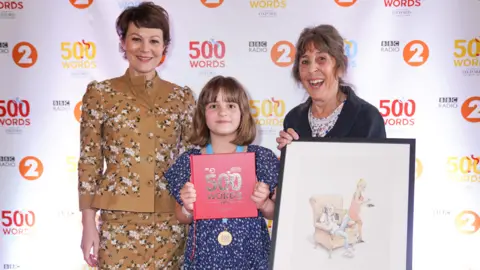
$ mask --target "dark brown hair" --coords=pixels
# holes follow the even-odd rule
[[[335,72],[341,71],[345,73],[348,67],[348,59],[345,55],[344,46],[344,40],[336,28],[330,25],[320,25],[315,27],[305,28],[301,33],[297,42],[295,59],[292,71],[295,81],[299,82],[301,81],[299,71],[300,59],[312,45],[321,52],[326,52],[335,59],[336,63]],[[340,77],[339,80],[340,84],[345,83]]]
[[[118,17],[116,21],[116,30],[120,39],[124,42],[126,37],[129,25],[132,23],[138,28],[154,28],[162,30],[163,34],[163,40],[165,48],[163,54],[166,55],[168,47],[171,41],[169,19],[169,14],[164,8],[151,2],[142,2],[137,6],[133,6],[125,9]],[[120,50],[125,56],[125,52],[120,43]]]
[[[220,75],[214,77],[206,83],[199,96],[193,119],[193,128],[190,140],[191,143],[203,147],[210,141],[210,131],[206,123],[205,109],[208,104],[217,101],[217,95],[221,92],[225,101],[238,104],[241,114],[240,124],[237,131],[237,136],[232,142],[233,144],[245,146],[251,143],[254,141],[256,134],[256,125],[250,111],[249,99],[245,89],[234,77],[225,77]]]

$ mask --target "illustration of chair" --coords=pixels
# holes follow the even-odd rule
[[[314,236],[315,248],[318,248],[318,246],[322,246],[329,251],[329,258],[331,258],[332,252],[335,249],[344,246],[344,238],[340,236],[331,234],[318,226],[316,223],[321,216],[324,210],[325,205],[330,204],[334,206],[335,210],[334,209],[335,214],[338,214],[338,219],[337,224],[340,225],[348,210],[343,208],[343,197],[340,195],[320,195],[316,196],[312,196],[309,201],[313,211],[313,225],[315,229]],[[352,245],[357,243],[358,237],[358,231],[355,225],[351,225],[346,227],[345,232],[347,233],[349,241],[348,242]]]

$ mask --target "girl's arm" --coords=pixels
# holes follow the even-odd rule
[[[176,203],[176,212],[175,210],[176,217],[181,224],[191,224],[191,223],[193,220],[193,215],[181,206],[180,204]]]
[[[275,202],[268,198],[267,199],[262,207],[259,209],[262,214],[266,219],[273,220],[274,216],[275,204]]]

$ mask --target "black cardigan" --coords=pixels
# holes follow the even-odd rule
[[[355,138],[376,138],[381,139],[386,138],[386,132],[383,118],[376,107],[357,96],[353,90],[348,86],[341,86],[340,90],[348,96],[337,121],[332,129],[327,133],[325,137],[340,138],[346,137]],[[308,119],[308,112],[312,101],[310,97],[307,101],[295,107],[286,114],[283,125],[285,130],[291,128],[296,131],[300,138],[307,138],[312,137],[311,130]]]

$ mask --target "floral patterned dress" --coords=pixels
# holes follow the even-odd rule
[[[220,219],[198,220],[190,224],[185,255],[185,270],[194,269],[217,269],[254,270],[268,269],[270,246],[270,237],[265,219],[259,210],[258,217],[250,218],[229,219],[226,224]],[[255,153],[257,178],[270,186],[271,194],[278,183],[279,167],[279,160],[271,150],[257,145],[249,145],[247,151]],[[201,150],[193,149],[181,155],[172,167],[165,173],[168,183],[168,188],[179,204],[183,206],[180,196],[180,190],[190,178],[190,155],[201,155]],[[217,240],[218,234],[224,230],[226,226],[233,237],[232,243],[226,246],[220,245]]]
[[[79,176],[78,190],[80,210],[89,209],[100,210],[99,225],[100,238],[99,261],[98,269],[182,269],[186,229],[175,217],[175,199],[167,192],[164,172],[180,154],[192,147],[187,143],[195,102],[192,91],[187,87],[181,87],[156,77],[148,81],[142,76],[131,77],[127,71],[123,76],[89,84],[82,101],[82,113],[80,129],[80,157],[78,166]]]

